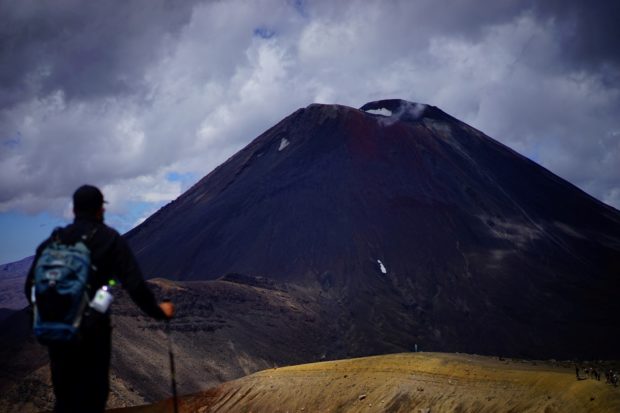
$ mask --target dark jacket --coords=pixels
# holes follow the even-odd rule
[[[91,263],[95,269],[91,274],[89,294],[91,298],[100,287],[107,284],[111,278],[119,281],[135,303],[148,315],[157,319],[165,319],[165,315],[157,303],[153,294],[145,282],[138,264],[125,239],[115,230],[93,217],[87,216],[77,216],[73,223],[59,230],[59,235],[62,242],[72,244],[85,235],[89,237],[86,242],[91,252]],[[53,240],[51,236],[37,248],[36,254],[26,279],[25,288],[25,295],[30,303],[35,265],[43,249]]]

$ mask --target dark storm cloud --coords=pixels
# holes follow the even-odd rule
[[[136,93],[142,89],[144,67],[158,58],[165,41],[190,20],[193,1],[143,0],[129,1],[30,0],[1,0],[0,8],[0,108],[5,108],[24,100],[47,95],[58,90],[62,91],[66,99],[87,99]]]
[[[562,47],[566,58],[576,65],[585,67],[596,68],[612,65],[617,69],[620,64],[620,55],[618,41],[620,37],[620,2],[612,0],[593,1],[583,0],[548,0],[534,2],[533,6],[535,11],[545,18],[551,18],[558,28],[558,36],[562,43]]]
[[[144,88],[144,70],[165,52],[165,44],[189,21],[195,1],[138,0],[132,1],[90,1],[70,0],[48,1],[24,0],[1,0],[0,5],[0,109],[35,96],[43,96],[61,89],[68,100],[138,93]],[[489,26],[505,23],[524,13],[530,13],[557,26],[555,33],[557,41],[562,44],[562,58],[553,69],[562,68],[566,65],[577,68],[596,69],[615,87],[620,61],[617,40],[620,36],[620,2],[572,0],[524,1],[515,0],[495,1],[466,0],[442,2],[424,0],[397,5],[412,24],[410,43],[424,42],[434,34],[462,36],[478,39]],[[330,8],[336,19],[341,17],[341,9],[348,5],[332,5],[327,2],[294,1],[293,5],[308,15],[308,10],[320,15]],[[264,28],[256,28],[261,34],[266,33]]]
[[[620,108],[619,55],[616,51],[618,3],[605,1],[465,0],[340,1],[264,0],[190,1],[140,0],[129,1],[27,0],[0,0],[0,210],[40,211],[85,179],[103,185],[120,200],[142,201],[171,199],[180,190],[165,183],[168,171],[204,175],[261,132],[297,108],[313,102],[336,103],[357,107],[371,100],[393,97],[434,104],[530,157],[604,201],[620,207],[620,156],[618,115]],[[74,159],[67,164],[66,153],[70,152]]]
[[[444,2],[410,2],[416,4],[415,8],[425,13],[425,20],[418,22],[434,31],[439,30],[445,33],[452,33],[478,37],[487,26],[505,23],[522,14],[531,14],[537,18],[556,26],[555,31],[556,38],[561,44],[564,58],[572,64],[587,67],[596,67],[620,64],[620,56],[618,42],[620,38],[620,2],[613,0],[505,0],[495,1],[473,0],[456,0]],[[420,3],[424,4],[423,9],[418,8]]]

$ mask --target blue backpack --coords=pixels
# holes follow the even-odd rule
[[[52,240],[42,251],[35,265],[32,293],[32,301],[34,309],[33,327],[36,338],[43,344],[64,343],[74,341],[78,336],[80,325],[84,314],[89,305],[88,286],[91,269],[90,251],[86,243],[94,234],[95,230],[89,236],[85,235],[74,244],[62,243],[58,228],[52,235]]]

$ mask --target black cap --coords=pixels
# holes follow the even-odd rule
[[[76,190],[73,195],[73,207],[74,211],[87,212],[96,212],[103,206],[104,200],[103,195],[97,187],[90,185],[83,185]]]

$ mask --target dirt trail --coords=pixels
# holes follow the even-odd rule
[[[574,367],[569,364],[512,360],[470,355],[430,353],[406,353],[399,354],[317,363],[266,370],[222,385],[204,392],[183,398],[181,412],[283,412],[413,412],[417,413],[436,412],[620,412],[620,389],[596,380],[576,380]],[[128,413],[156,413],[170,411],[170,403],[163,402],[155,405],[114,411]]]

